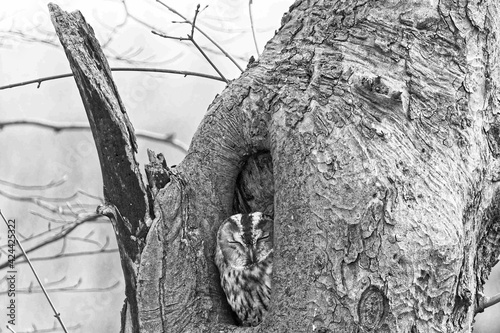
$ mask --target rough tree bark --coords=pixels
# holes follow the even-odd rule
[[[122,315],[124,332],[470,332],[482,286],[499,254],[499,182],[500,133],[499,110],[499,5],[496,0],[429,1],[418,0],[298,1],[284,15],[281,28],[267,45],[258,62],[253,63],[214,100],[200,126],[182,163],[169,170],[162,158],[151,153],[151,163],[147,168],[149,187],[144,186],[134,158],[135,136],[112,80],[109,69],[90,27],[79,13],[68,14],[51,5],[52,18],[71,65],[89,117],[100,158],[107,206],[100,209],[110,217],[116,229],[126,281],[126,301]],[[275,248],[271,310],[261,325],[253,329],[237,328],[221,290],[213,260],[215,234],[220,222],[238,210],[275,210]]]

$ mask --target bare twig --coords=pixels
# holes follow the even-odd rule
[[[204,46],[200,46],[207,54],[220,55],[220,51],[219,51],[215,49]],[[163,37],[172,39],[177,40],[179,40],[179,38],[184,39],[183,41],[185,41],[185,37],[176,37],[172,36],[166,37],[164,36],[169,36],[155,30],[152,30],[152,33]],[[248,60],[248,59],[242,56],[234,56],[234,58],[235,58],[243,62],[249,61]],[[238,36],[236,35],[229,38],[225,40],[227,41],[231,41],[238,38]],[[183,44],[187,47],[195,48],[195,46],[191,44]],[[176,59],[177,55],[175,58]]]
[[[76,293],[85,292],[85,293],[92,292],[99,292],[112,290],[120,285],[120,282],[118,281],[109,286],[105,287],[85,288],[77,289],[81,284],[81,279],[74,285],[65,287],[57,288],[49,288],[44,290],[52,293],[61,292],[78,292]],[[23,288],[17,288],[15,293],[24,294],[31,294],[43,292],[43,289]],[[3,292],[0,292],[0,295],[5,293],[6,295],[7,291]]]
[[[66,218],[57,218],[48,216],[34,210],[30,210],[30,214],[39,217],[44,220],[49,222],[49,230],[56,230],[51,228],[50,223],[68,225],[73,221]],[[53,213],[55,213],[61,216],[65,216],[76,217],[81,214],[88,213],[90,209],[85,209],[83,208],[77,211],[71,210],[60,212],[56,210],[52,207],[47,207],[39,204],[39,207],[43,208]],[[91,205],[90,208],[96,208],[97,205]],[[29,240],[30,240],[34,237],[30,235]]]
[[[127,22],[129,18],[152,29],[153,27],[142,21],[126,10],[126,14],[125,21],[116,25],[114,28],[107,25],[102,20],[96,19],[106,28],[111,30],[109,38],[105,41],[104,41],[102,46],[106,53],[106,57],[110,59],[121,61],[132,64],[164,64],[173,60],[170,59],[152,62],[148,59],[138,60],[134,59],[132,55],[129,57],[118,55],[111,49],[110,44],[118,30]],[[57,41],[57,37],[55,33],[51,32],[45,32],[40,29],[36,29],[41,36],[31,35],[26,32],[12,29],[7,31],[0,31],[0,41],[2,37],[7,38],[15,39],[30,43],[36,43],[45,44],[60,49],[60,45]],[[175,58],[180,56],[178,54]],[[0,47],[4,47],[2,44]]]
[[[243,72],[243,68],[237,63],[235,59],[231,56],[216,42],[213,39],[197,26],[193,27],[198,31],[206,38],[215,46],[227,57],[231,60],[236,67],[242,72]],[[190,24],[193,25],[193,22],[190,21],[185,17],[173,8],[166,4],[160,0],[156,1],[173,13],[182,18],[185,22]]]
[[[67,181],[67,177],[65,174],[61,179],[57,180],[53,180],[48,183],[49,184],[41,185],[22,185],[10,182],[0,179],[0,184],[8,186],[12,188],[14,188],[22,190],[45,190],[50,188],[54,188],[61,185]],[[0,124],[0,129],[2,126],[0,122]]]
[[[59,232],[63,230],[73,223],[72,221],[68,220],[64,220],[65,224],[61,226],[55,227],[57,228],[50,228],[47,230],[33,235],[26,239],[26,241],[32,241],[43,236],[45,236],[50,233],[54,233]],[[104,222],[103,219],[97,219],[95,220],[91,220],[85,222],[87,223],[108,223],[108,221]],[[6,245],[4,245],[0,246],[0,251],[3,251],[3,249],[8,247],[7,243]]]
[[[102,197],[91,194],[81,189],[77,189],[77,192],[80,194],[92,199],[98,200],[100,202],[104,202],[104,199]]]
[[[0,195],[3,195],[11,199],[19,201],[28,201],[37,204],[41,201],[54,202],[65,202],[76,199],[80,195],[84,195],[88,196],[87,193],[81,190],[76,190],[74,193],[67,197],[47,197],[39,195],[25,196],[16,196],[8,193],[0,189]],[[104,201],[102,199],[94,197],[95,199],[99,200],[99,203],[102,203]],[[95,204],[84,204],[87,206],[95,206]],[[59,207],[58,210],[62,210]]]
[[[71,222],[71,221],[64,219],[59,219],[47,216],[35,211],[30,211],[31,214],[38,217],[42,218],[42,219],[52,223],[59,224],[65,224],[65,225]],[[31,240],[31,237],[30,238]]]
[[[247,33],[251,30],[248,28],[228,28],[209,23],[205,20],[203,23],[203,25],[212,30],[223,33],[230,34],[237,34],[239,35],[245,33]],[[256,27],[258,28],[255,28],[256,33],[260,32],[264,32],[273,31],[274,29],[273,27],[261,28]],[[225,23],[228,20],[224,20]]]
[[[26,256],[26,253],[30,253],[36,250],[46,246],[64,238],[72,232],[79,226],[86,222],[88,222],[102,217],[102,215],[95,213],[91,213],[87,214],[83,214],[72,223],[61,228],[60,232],[45,239],[40,243],[36,245],[24,252],[20,255],[15,258],[18,260]],[[8,267],[9,263],[5,262],[6,263],[0,264],[0,270]]]
[[[167,35],[157,31],[152,30],[151,32],[154,34],[167,39],[170,39],[182,41],[189,41],[192,40],[188,37],[179,37]]]
[[[85,256],[103,254],[112,253],[116,253],[120,250],[117,248],[113,248],[109,249],[103,249],[87,251],[72,252],[66,253],[59,253],[55,255],[39,257],[30,258],[31,261],[46,261],[64,258]],[[17,265],[22,264],[27,262],[24,259],[16,263]]]
[[[90,126],[86,123],[68,123],[64,124],[51,122],[49,121],[33,119],[27,119],[25,120],[0,121],[0,129],[8,126],[29,125],[36,126],[56,131],[56,132],[63,131],[90,130]],[[181,141],[175,138],[174,134],[161,134],[143,130],[135,130],[136,136],[145,139],[158,142],[169,144],[183,152],[186,153],[188,149],[187,145]]]
[[[128,58],[129,54],[125,52],[119,52],[111,48],[109,45],[106,49],[106,56],[107,58],[123,62],[134,66],[145,65],[151,66],[156,65],[163,65],[171,63],[181,58],[184,55],[180,52],[166,59],[154,60],[158,58],[154,55],[148,56],[142,59],[136,59]]]
[[[194,76],[206,78],[219,81],[225,81],[219,77],[207,74],[195,72],[166,69],[148,68],[111,68],[111,71],[119,72],[120,71],[145,72],[159,73],[176,74],[187,76]],[[0,86],[0,90],[2,90],[31,84],[38,83],[38,88],[42,82],[47,81],[59,79],[73,76],[72,73],[58,75],[45,77],[7,85],[3,86]]]
[[[37,238],[44,236],[49,233],[53,232],[57,232],[60,230],[65,228],[67,226],[65,225],[63,226],[61,226],[51,229],[41,232],[30,237],[25,241],[31,241]],[[0,245],[0,250],[1,250],[8,247],[8,245],[2,245],[1,247]],[[18,234],[20,233],[16,231]],[[68,222],[70,222],[69,220]]]
[[[127,6],[125,2],[126,1],[121,1],[124,9],[125,15],[121,23],[116,24],[114,27],[107,25],[105,21],[101,21],[98,17],[99,16],[95,15],[96,20],[106,28],[112,31],[110,33],[109,35],[110,37],[105,41],[101,43],[103,49],[107,47],[112,41],[115,36],[116,32],[124,26],[127,22],[130,17]]]
[[[86,238],[76,237],[69,237],[69,236],[64,239],[79,241],[95,245],[101,248],[104,246],[99,242],[95,240]],[[64,250],[63,248],[61,252],[65,251]]]
[[[200,52],[204,57],[216,71],[225,82],[228,83],[228,81],[220,71],[210,59],[202,49],[196,42],[194,39],[190,39],[193,44]]]
[[[35,195],[31,196],[19,196],[11,194],[0,189],[0,195],[10,199],[22,202],[29,202],[34,204],[41,208],[42,208],[53,213],[65,216],[76,216],[71,209],[66,209],[62,206],[49,204],[49,202],[62,202],[72,200],[76,198],[79,194],[78,191],[68,197],[64,198],[49,198],[42,196]],[[81,206],[94,207],[97,205],[95,204],[80,204]]]
[[[16,333],[49,333],[53,332],[60,331],[60,329],[55,322],[53,327],[52,328],[48,328],[42,329],[36,328],[33,324],[33,328],[28,331],[19,331]],[[66,327],[71,331],[75,331],[81,327],[81,324],[76,324],[74,325]]]
[[[67,277],[65,276],[63,276],[57,280],[51,281],[45,281],[45,282],[44,286],[47,287],[57,285],[62,283],[66,281],[67,279]],[[33,289],[34,287],[34,283],[35,282],[31,281],[28,288]],[[31,262],[31,257],[30,260]]]
[[[252,8],[253,0],[249,0],[249,16],[251,25],[251,29],[253,37],[253,39],[257,55],[256,58],[258,58],[260,53],[258,47],[255,30],[253,21]]]
[[[31,36],[26,33],[27,32],[16,30],[10,30],[8,31],[4,31],[0,32],[5,35],[9,35],[17,37],[21,40],[32,43],[39,43],[49,45],[55,47],[59,47],[59,46],[55,39],[56,35],[54,34],[45,34],[44,38],[35,36]]]
[[[185,40],[191,41],[191,42],[198,50],[212,67],[227,84],[229,82],[228,81],[222,73],[206,54],[203,50],[197,43],[194,38],[194,33],[196,26],[196,20],[199,13],[199,11],[200,5],[198,4],[196,8],[194,17],[192,22],[186,20],[186,22],[191,22],[191,34],[189,34],[187,38],[181,37],[175,37],[163,34],[158,32],[152,31],[152,33],[162,37],[164,38],[173,39],[181,41],[187,41]]]
[[[23,255],[26,259],[39,285],[44,294],[52,309],[54,313],[54,315],[59,322],[65,333],[69,333],[68,332],[64,324],[59,312],[56,309],[49,296],[44,287],[33,266],[29,260],[29,258],[18,238],[16,236],[14,232],[13,234],[12,234],[20,249]],[[0,210],[0,214],[5,223],[9,229],[11,229],[10,228],[9,224],[1,211]]]
[[[143,20],[131,13],[125,0],[120,0],[124,8],[125,14],[126,12],[127,17],[139,24],[151,30],[156,34],[162,35],[162,37],[173,39],[181,41],[187,39],[183,37],[172,37],[164,35],[160,33],[157,33],[160,29],[154,26]],[[129,59],[130,55],[126,55],[122,56],[114,55],[115,59],[132,63],[137,62]],[[179,58],[181,55],[180,53],[172,58],[163,61],[151,62],[147,62],[150,64],[154,63],[157,64],[161,64],[173,61]],[[218,54],[220,53],[215,51],[209,50],[205,50],[209,52],[213,52]],[[109,47],[106,51],[110,51]]]

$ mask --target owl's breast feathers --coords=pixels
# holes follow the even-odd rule
[[[222,270],[220,274],[222,287],[227,297],[228,302],[240,320],[243,326],[257,326],[262,320],[263,315],[267,312],[270,300],[272,264],[272,251],[267,258],[261,262],[247,267],[246,269],[234,269],[223,263],[226,268]]]

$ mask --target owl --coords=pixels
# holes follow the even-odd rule
[[[220,272],[221,285],[226,295],[228,302],[233,310],[237,315],[242,326],[257,326],[262,320],[268,309],[270,298],[273,251],[273,219],[259,212],[249,214],[239,214],[231,216],[222,223],[217,234],[215,262]]]

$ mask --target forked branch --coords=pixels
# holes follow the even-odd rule
[[[166,35],[156,31],[152,31],[153,34],[160,36],[164,38],[177,40],[182,41],[190,41],[198,50],[207,61],[212,67],[219,75],[222,80],[228,83],[228,81],[222,73],[194,39],[194,34],[196,27],[196,21],[199,11],[200,5],[198,4],[196,8],[194,17],[192,21],[185,20],[191,24],[191,33],[186,36],[188,37],[177,37]],[[179,14],[175,11],[179,15]]]
[[[170,11],[183,19],[186,23],[190,24],[206,38],[215,46],[227,57],[231,60],[236,67],[243,73],[243,69],[230,54],[226,52],[222,46],[221,46],[215,41],[207,34],[201,29],[197,26],[193,25],[195,24],[189,20],[184,16],[173,8],[166,4],[160,0],[156,1],[166,8]]]

